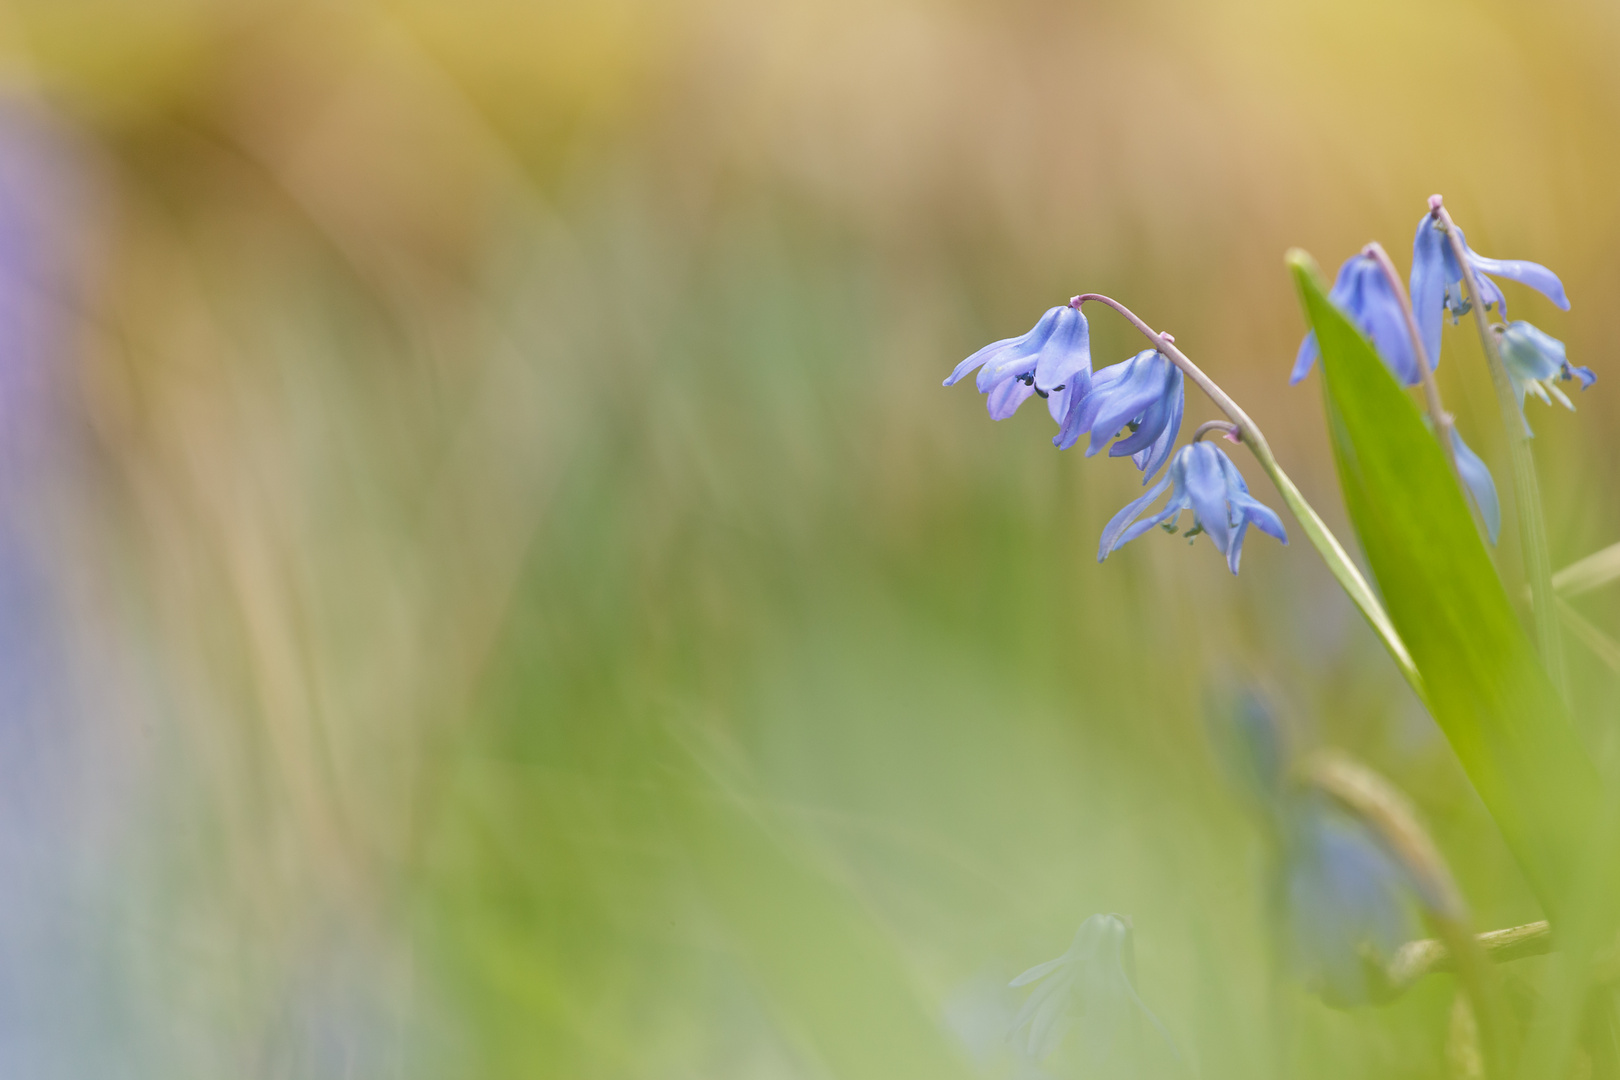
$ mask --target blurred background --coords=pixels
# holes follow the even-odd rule
[[[1402,266],[1427,195],[1440,190],[1477,251],[1553,266],[1575,304],[1567,316],[1521,288],[1509,300],[1600,375],[1573,415],[1530,405],[1556,566],[1620,539],[1620,371],[1610,342],[1620,275],[1620,9],[1591,0],[1369,3],[740,0],[9,0],[0,11],[0,1075],[24,1077],[938,1078],[1031,1075],[1002,1037],[1022,996],[1006,980],[1061,951],[1093,912],[1132,917],[1139,994],[1174,1034],[1183,1060],[1143,1075],[1441,1076],[1451,983],[1436,976],[1384,1010],[1332,1011],[1277,974],[1268,934],[1264,840],[1210,750],[1204,704],[1223,679],[1268,684],[1298,747],[1338,746],[1373,764],[1412,796],[1456,871],[1482,929],[1541,915],[1445,743],[1307,544],[1252,536],[1239,580],[1210,546],[1153,534],[1096,564],[1101,525],[1140,488],[1134,468],[1053,448],[1042,410],[992,425],[972,389],[939,387],[957,360],[1081,291],[1109,292],[1164,329],[1252,413],[1307,496],[1348,541],[1315,383],[1286,386],[1303,324],[1281,255],[1300,244],[1331,270],[1374,237]],[[1441,388],[1507,496],[1507,452],[1480,353],[1464,328],[1448,331]],[[1572,638],[1578,716],[1595,755],[1615,757],[1616,676]],[[1122,320],[1092,315],[1098,366],[1142,347]],[[1613,594],[1579,600],[1585,618],[1620,635]],[[1511,523],[1497,556],[1515,596],[1522,580]],[[1260,499],[1280,506],[1263,477],[1236,453]],[[1217,414],[1190,393],[1187,428]]]

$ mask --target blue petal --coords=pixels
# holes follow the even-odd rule
[[[1368,258],[1376,278],[1369,278],[1363,289],[1361,310],[1356,321],[1372,341],[1385,363],[1404,385],[1414,385],[1422,380],[1422,373],[1418,365],[1400,297],[1396,294],[1376,261]]]
[[[1010,375],[991,389],[987,397],[987,408],[992,419],[997,421],[1005,419],[1013,415],[1021,404],[1035,393],[1034,387],[1026,383],[1020,378]]]
[[[1035,386],[1049,392],[1058,386],[1065,386],[1080,371],[1090,372],[1089,325],[1081,312],[1069,306],[1052,309],[1055,313],[1053,330],[1040,351],[1035,370]]]
[[[1597,381],[1595,374],[1587,367],[1571,365],[1566,362],[1562,374],[1563,380],[1580,379],[1582,391]]]
[[[1453,428],[1453,443],[1458,471],[1474,501],[1486,526],[1490,541],[1494,546],[1498,541],[1501,524],[1501,514],[1499,501],[1491,473],[1482,460],[1467,445]]]
[[[1222,453],[1221,462],[1229,487],[1229,496],[1234,507],[1238,508],[1259,529],[1286,545],[1288,541],[1284,526],[1276,513],[1252,496],[1242,475],[1229,457]]]
[[[1446,286],[1457,277],[1448,276],[1448,242],[1443,233],[1437,228],[1430,214],[1425,213],[1419,223],[1414,242],[1414,256],[1409,278],[1409,290],[1425,353],[1431,368],[1437,367],[1440,351]]]
[[[1028,333],[984,357],[976,382],[980,392],[985,393],[1010,373],[1027,374],[1033,371],[1033,358],[1044,346],[1056,325],[1059,307],[1048,310]]]
[[[1174,369],[1173,380],[1176,384],[1172,394],[1172,407],[1170,416],[1158,438],[1151,447],[1133,455],[1133,462],[1144,472],[1143,485],[1147,483],[1168,458],[1174,446],[1183,418],[1185,397],[1183,376],[1179,367]]]
[[[1519,260],[1495,260],[1480,255],[1470,249],[1468,253],[1469,260],[1476,269],[1493,276],[1504,277],[1524,284],[1542,293],[1559,308],[1566,311],[1571,308],[1561,281],[1552,271],[1537,263]]]
[[[1094,388],[1091,398],[1097,401],[1096,417],[1090,423],[1091,437],[1086,456],[1094,455],[1119,431],[1146,411],[1149,406],[1166,395],[1170,385],[1169,370],[1174,366],[1154,350],[1145,350],[1126,363],[1126,369],[1117,380],[1104,391]]]
[[[1081,398],[1072,400],[1062,420],[1059,435],[1054,438],[1054,445],[1061,449],[1067,449],[1075,445],[1081,434],[1089,432],[1098,411],[1129,366],[1129,361],[1107,367],[1091,376],[1089,391]]]
[[[1230,515],[1227,497],[1228,486],[1220,462],[1221,452],[1209,442],[1197,442],[1184,449],[1181,459],[1184,476],[1184,490],[1198,522],[1224,556],[1229,552],[1232,538]]]
[[[1309,373],[1319,353],[1314,330],[1307,333],[1302,341],[1297,353],[1295,363],[1291,372],[1289,381],[1290,385],[1294,385],[1301,381]]]
[[[1004,349],[1021,344],[1029,335],[1027,334],[1001,340],[983,347],[959,363],[948,378],[944,379],[943,386],[950,387],[976,368],[985,363],[992,357]]]
[[[1184,492],[1178,488],[1172,491],[1171,497],[1160,512],[1137,522],[1124,530],[1114,544],[1115,550],[1150,531],[1155,527],[1173,520],[1190,507]]]
[[[1114,550],[1131,538],[1121,536],[1136,518],[1170,485],[1174,468],[1150,489],[1116,513],[1105,526],[1100,539],[1098,561],[1102,561]],[[1168,516],[1168,512],[1161,512],[1158,521]],[[1176,501],[1172,497],[1171,506]]]

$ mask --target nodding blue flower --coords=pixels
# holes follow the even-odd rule
[[[1474,501],[1485,524],[1490,541],[1494,545],[1498,541],[1501,525],[1501,510],[1493,479],[1487,467],[1475,452],[1470,449],[1453,426],[1452,431],[1455,462],[1459,475]]]
[[[1196,523],[1186,534],[1190,540],[1201,532],[1206,533],[1226,558],[1232,574],[1238,573],[1245,533],[1250,523],[1286,544],[1286,531],[1277,515],[1250,495],[1245,481],[1225,453],[1209,442],[1190,443],[1177,452],[1163,478],[1142,496],[1125,506],[1106,526],[1100,539],[1099,562],[1119,547],[1159,525],[1174,534],[1181,511],[1192,509]],[[1167,487],[1171,488],[1171,496],[1162,510],[1142,520],[1136,520]]]
[[[1555,382],[1578,380],[1583,390],[1597,380],[1591,369],[1570,364],[1566,357],[1564,343],[1552,337],[1526,321],[1519,320],[1493,328],[1497,334],[1501,356],[1522,411],[1526,395],[1533,394],[1548,405],[1555,399],[1571,411],[1575,408],[1568,398]],[[1530,428],[1526,419],[1526,432]]]
[[[1454,322],[1472,306],[1458,288],[1463,276],[1436,210],[1431,210],[1420,219],[1414,241],[1414,252],[1409,284],[1414,311],[1431,365],[1438,365],[1443,317],[1449,310]],[[1529,261],[1489,259],[1471,251],[1459,227],[1458,238],[1480,286],[1480,299],[1488,309],[1494,305],[1505,319],[1505,298],[1492,276],[1508,278],[1538,290],[1563,311],[1571,308],[1560,279],[1546,267]]]
[[[1410,932],[1416,889],[1412,881],[1366,827],[1313,794],[1299,793],[1290,800],[1276,884],[1283,908],[1287,947],[1292,966],[1308,987],[1330,1005],[1347,1007],[1372,1001],[1379,994],[1385,963]]]
[[[1095,1065],[1109,1059],[1116,1040],[1134,1011],[1138,1011],[1154,1025],[1178,1061],[1180,1055],[1168,1030],[1138,996],[1127,968],[1135,967],[1131,952],[1130,921],[1116,914],[1093,914],[1080,926],[1069,949],[1062,956],[1029,969],[1009,983],[1015,988],[1039,981],[1012,1023],[1015,1036],[1028,1026],[1027,1046],[1030,1057],[1038,1062],[1053,1053],[1077,1014],[1080,1021],[1081,1052]]]
[[[986,345],[960,363],[942,385],[950,387],[977,368],[976,386],[987,398],[988,411],[995,421],[1009,417],[1033,394],[1047,399],[1050,413],[1060,423],[1072,399],[1084,396],[1090,385],[1089,325],[1080,310],[1066,305],[1049,309],[1027,334]]]
[[[1416,385],[1423,376],[1405,317],[1403,302],[1377,259],[1367,253],[1357,253],[1341,266],[1329,297],[1368,337],[1385,363],[1404,385]],[[1308,373],[1320,353],[1313,330],[1302,341],[1290,379],[1290,384],[1298,384]]]
[[[1182,372],[1167,356],[1150,348],[1121,363],[1105,368],[1094,375],[1087,393],[1069,398],[1066,413],[1059,417],[1060,431],[1053,441],[1060,450],[1072,447],[1084,432],[1089,434],[1086,456],[1094,455],[1127,426],[1131,433],[1113,443],[1109,456],[1129,456],[1144,473],[1144,484],[1158,471],[1170,454],[1178,434],[1184,410],[1184,378]]]

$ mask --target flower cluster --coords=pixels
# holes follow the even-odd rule
[[[1329,297],[1369,338],[1380,358],[1403,385],[1416,386],[1439,362],[1443,317],[1449,312],[1454,321],[1472,307],[1459,288],[1465,273],[1453,249],[1435,199],[1417,227],[1409,285],[1411,323],[1394,274],[1367,250],[1351,257],[1342,266]],[[1494,327],[1504,364],[1521,404],[1528,395],[1574,407],[1555,382],[1578,380],[1583,389],[1596,380],[1592,371],[1568,363],[1563,344],[1523,320]],[[1487,310],[1494,308],[1505,317],[1506,300],[1494,276],[1516,281],[1538,290],[1563,311],[1570,306],[1560,279],[1545,267],[1528,261],[1490,259],[1471,251],[1459,228],[1455,235]],[[1500,504],[1489,469],[1453,428],[1453,449],[1459,475],[1478,509],[1493,544],[1500,532]],[[1290,379],[1295,384],[1307,375],[1319,352],[1313,331],[1302,341]]]
[[[1286,535],[1278,516],[1253,498],[1233,463],[1215,446],[1195,441],[1172,456],[1185,410],[1185,378],[1181,368],[1164,352],[1149,348],[1120,363],[1092,372],[1088,324],[1076,306],[1050,308],[1027,334],[991,343],[962,361],[943,383],[949,388],[977,369],[976,383],[994,420],[1009,418],[1030,395],[1043,397],[1060,430],[1052,441],[1060,450],[1075,446],[1084,436],[1088,458],[1107,446],[1111,457],[1129,456],[1148,484],[1168,462],[1169,468],[1157,484],[1119,513],[1104,531],[1099,559],[1160,523],[1173,533],[1180,510],[1191,509],[1196,519],[1188,537],[1207,532],[1236,574],[1248,523],[1286,543]],[[1171,498],[1165,509],[1144,522],[1135,522],[1149,504],[1173,484]]]

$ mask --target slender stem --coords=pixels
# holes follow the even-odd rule
[[[1427,356],[1422,334],[1416,319],[1409,294],[1390,258],[1380,243],[1374,241],[1365,246],[1363,253],[1376,261],[1398,299],[1407,327],[1420,373],[1428,411],[1453,473],[1459,477],[1453,434],[1453,418],[1444,410],[1433,365]]]
[[[1196,443],[1212,431],[1222,431],[1231,442],[1242,442],[1241,431],[1235,424],[1228,421],[1220,420],[1211,420],[1203,423],[1194,431],[1191,441]]]
[[[1431,212],[1442,225],[1464,280],[1493,383],[1509,445],[1514,477],[1516,513],[1532,597],[1533,618],[1542,661],[1560,695],[1568,702],[1568,690],[1558,615],[1551,580],[1551,569],[1538,481],[1520,403],[1503,364],[1497,338],[1489,326],[1477,277],[1461,235],[1438,195],[1430,198]]]
[[[1243,443],[1247,445],[1280,494],[1339,584],[1376,632],[1411,687],[1426,706],[1428,701],[1421,675],[1389,617],[1362,574],[1342,546],[1280,466],[1260,428],[1236,402],[1175,346],[1172,335],[1154,331],[1148,324],[1120,302],[1101,294],[1082,294],[1071,299],[1070,305],[1078,309],[1087,301],[1103,303],[1122,315],[1162,353],[1180,368],[1188,379],[1198,386],[1235,425]]]

